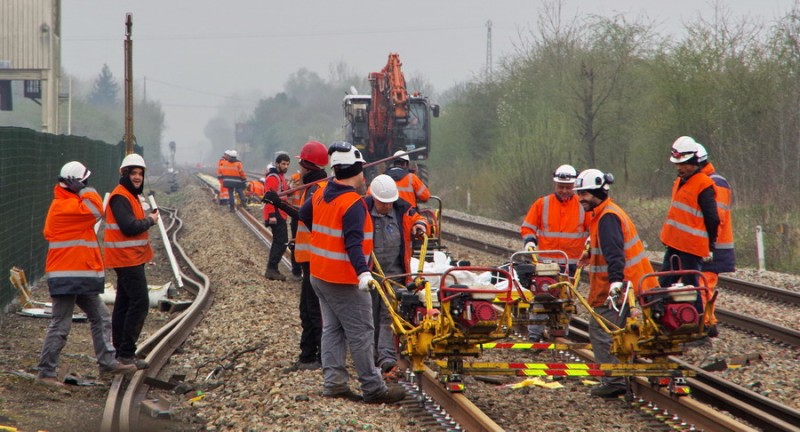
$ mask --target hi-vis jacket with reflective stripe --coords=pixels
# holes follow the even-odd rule
[[[293,206],[298,208],[302,205],[303,201],[303,191],[295,191],[287,196],[288,203]],[[294,188],[302,184],[301,172],[297,171],[291,175],[287,181],[289,188]]]
[[[427,187],[418,176],[401,167],[393,167],[385,172],[395,181],[398,189],[399,197],[410,203],[413,207],[417,207],[418,201],[423,202],[427,202],[430,198],[431,194]]]
[[[153,252],[150,245],[148,231],[146,230],[134,236],[127,236],[121,231],[110,205],[106,210],[106,227],[104,235],[105,251],[105,268],[114,268],[131,267],[149,262],[153,257]],[[109,202],[117,195],[124,197],[129,203],[133,212],[133,216],[138,220],[146,217],[139,199],[131,193],[122,185],[118,185],[112,192]]]
[[[229,160],[222,158],[218,164],[218,179],[222,180],[226,187],[231,187],[243,185],[246,180],[246,176],[241,162],[237,160]]]
[[[43,231],[44,239],[49,242],[45,268],[50,296],[69,295],[82,295],[101,294],[104,289],[104,268],[97,237],[94,230],[95,223],[102,215],[102,199],[94,188],[87,187],[81,190],[77,195],[57,185],[54,189],[54,197],[47,214]]]
[[[735,272],[735,259],[734,238],[731,213],[732,209],[732,191],[727,179],[717,173],[714,166],[709,162],[701,168],[701,172],[709,176],[714,183],[714,187],[716,194],[717,209],[720,221],[717,238],[715,244],[714,257],[712,261],[707,263],[703,263],[702,270],[716,273]]]
[[[537,199],[530,208],[520,229],[520,233],[524,242],[535,240],[539,250],[561,250],[567,253],[569,264],[576,264],[584,249],[585,240],[588,236],[589,225],[590,219],[579,202],[578,198],[575,194],[565,202],[561,202],[554,193]],[[558,254],[551,257],[557,258]]]
[[[684,252],[700,257],[705,257],[709,255],[710,249],[709,233],[705,224],[703,213],[698,200],[701,192],[708,188],[713,188],[714,183],[707,175],[700,172],[691,175],[682,185],[680,176],[675,179],[672,190],[672,200],[660,236],[661,242],[665,245]]]
[[[609,273],[609,265],[603,252],[603,241],[599,232],[600,219],[607,214],[614,214],[619,218],[623,241],[624,263],[611,263],[617,265],[624,264],[623,274],[624,280],[632,282],[636,295],[658,285],[657,279],[653,277],[645,279],[642,286],[639,286],[641,278],[645,274],[654,272],[650,262],[646,256],[644,247],[639,237],[635,226],[626,213],[609,198],[608,198],[592,211],[590,227],[590,258],[589,262],[590,282],[590,288],[587,300],[592,307],[603,306],[608,296],[610,286]]]
[[[265,181],[265,191],[272,191],[279,193],[289,189],[288,184],[283,173],[279,173],[276,168],[272,167],[266,174]],[[277,218],[279,214],[281,219],[287,220],[287,214],[283,211],[271,204],[266,203],[263,208],[263,218],[265,221],[273,217]],[[280,198],[284,201],[288,201],[287,197]]]
[[[310,262],[311,258],[310,250],[311,246],[311,232],[302,220],[299,220],[297,231],[295,237],[295,249],[294,251],[295,261],[299,263],[306,262]],[[323,181],[308,187],[301,192],[301,197],[300,204],[304,203],[308,199],[310,199],[317,190],[324,190],[327,184],[327,181]]]
[[[325,199],[326,191],[339,183],[329,183],[326,188],[317,190],[311,198],[312,212],[310,269],[312,276],[330,283],[343,284],[358,284],[356,265],[364,266],[368,262],[373,249],[373,224],[363,199],[354,189],[341,193],[327,203]],[[351,235],[363,232],[363,239],[361,243],[361,251],[365,261],[361,263],[352,262],[346,248],[347,239],[346,235]],[[343,226],[345,215],[354,206],[363,206],[364,217],[362,226],[347,228]],[[364,271],[369,271],[365,266]]]

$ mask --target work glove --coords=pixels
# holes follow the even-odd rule
[[[525,250],[536,250],[537,246],[537,245],[536,241],[530,240],[532,241],[527,241],[524,246]]]
[[[68,189],[72,192],[77,194],[84,188],[87,186],[81,182],[81,181],[74,177],[68,177],[63,180],[64,184],[66,184]]]
[[[703,258],[703,262],[708,263],[712,262],[714,254],[713,251],[710,251],[708,256],[707,256]]]
[[[358,275],[359,284],[358,285],[359,290],[363,291],[368,292],[373,289],[371,282],[376,280],[372,276],[370,272],[364,272]]]
[[[280,198],[277,193],[278,192],[272,191],[267,191],[262,198],[262,202],[271,204],[276,205],[280,203]]]
[[[426,232],[425,227],[419,224],[415,224],[412,228],[412,233],[413,237],[417,238],[421,238],[425,233]]]
[[[614,282],[610,285],[608,297],[606,300],[606,304],[611,307],[615,310],[619,310],[617,305],[621,296],[622,296],[623,282]]]

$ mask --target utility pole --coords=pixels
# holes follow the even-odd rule
[[[133,80],[132,67],[132,42],[131,38],[132,32],[132,13],[126,13],[126,38],[124,43],[125,59],[125,125],[124,140],[126,148],[126,155],[134,153],[135,138],[133,132],[133,95],[132,84]]]
[[[488,81],[492,81],[492,21],[487,19],[486,25],[487,29],[486,50],[486,76]]]

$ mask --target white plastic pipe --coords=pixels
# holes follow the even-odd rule
[[[159,214],[158,224],[161,234],[169,259],[178,287],[183,287],[182,280],[180,276],[180,272],[171,247],[165,227],[162,219]],[[152,209],[158,209],[153,195],[149,195],[148,198],[151,205]]]
[[[759,271],[765,271],[765,258],[764,251],[763,230],[761,226],[757,224],[756,229],[756,242],[758,262],[758,267]]]

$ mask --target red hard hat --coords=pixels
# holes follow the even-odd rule
[[[322,168],[328,164],[328,151],[325,145],[317,141],[310,141],[302,146],[300,154],[297,158],[310,162]]]

